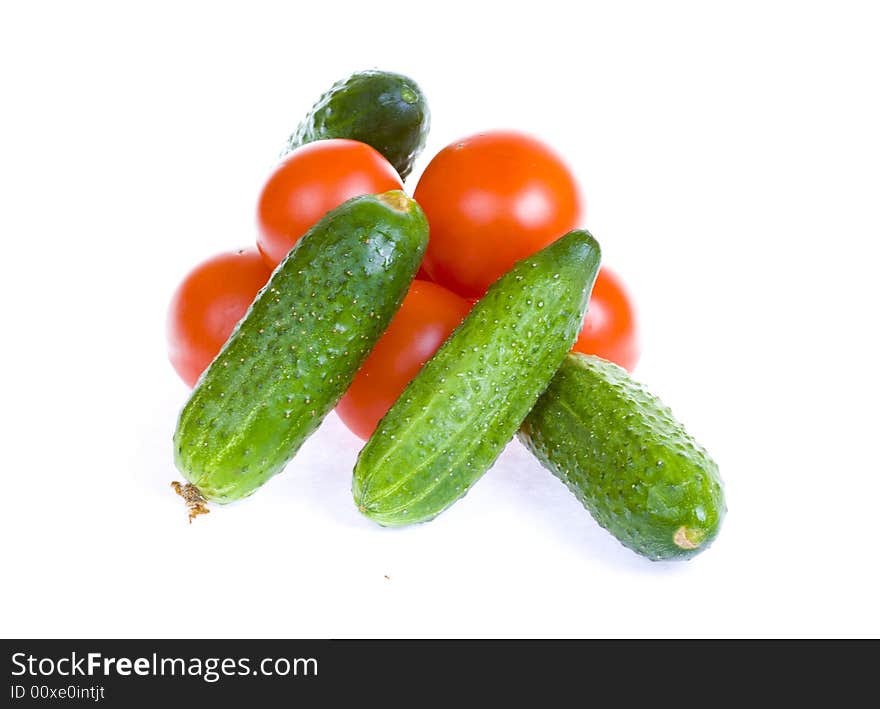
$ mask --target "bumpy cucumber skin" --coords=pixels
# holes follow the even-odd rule
[[[319,99],[288,140],[284,154],[313,141],[334,138],[346,138],[369,144],[389,160],[403,180],[410,174],[415,159],[424,147],[430,125],[430,114],[426,100],[419,86],[411,79],[403,75],[375,70],[356,73],[336,83]]]
[[[706,549],[716,537],[727,509],[717,465],[660,401],[615,364],[596,357],[575,353],[568,355],[552,381],[524,422],[518,437],[544,465],[567,485],[600,525],[609,530],[623,545],[653,560],[688,559]]]
[[[399,307],[418,268],[427,243],[428,224],[419,206],[397,190],[383,195],[355,197],[329,213],[301,238],[277,269],[208,369],[204,372],[181,413],[174,438],[176,464],[188,481],[196,485],[207,500],[226,504],[250,494],[283,468],[348,388],[353,377]]]
[[[353,475],[353,496],[361,512],[383,526],[398,526],[430,520],[465,494],[496,460],[554,374],[579,331],[600,260],[600,247],[586,231],[574,231],[532,256],[517,263],[512,270],[495,282],[466,318],[415,377],[382,420],[360,454]]]

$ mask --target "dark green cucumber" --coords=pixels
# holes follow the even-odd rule
[[[705,549],[715,539],[726,511],[722,485],[716,464],[661,402],[616,365],[599,358],[574,353],[567,358],[524,422],[518,437],[552,473],[562,480],[596,519],[624,545],[653,560],[690,558]]]
[[[334,138],[346,138],[369,144],[388,159],[404,180],[410,172],[414,161],[424,146],[430,125],[430,115],[426,100],[420,88],[412,79],[399,74],[375,70],[356,73],[332,86],[315,104],[288,141],[284,154],[313,141]]]
[[[496,460],[552,377],[580,329],[600,259],[599,245],[586,231],[573,231],[538,253],[519,262],[496,282],[397,399],[361,452],[354,471],[353,493],[356,504],[365,515],[383,525],[402,525],[429,520],[463,496]]]
[[[200,497],[225,504],[249,495],[283,468],[347,389],[353,377],[399,307],[418,268],[427,243],[428,225],[420,207],[398,190],[379,195],[356,197],[330,212],[299,240],[258,296],[214,361],[201,377],[181,413],[174,438],[176,464],[190,484],[188,503]]]

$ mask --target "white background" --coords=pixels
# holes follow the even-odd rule
[[[880,511],[877,362],[880,123],[878,16],[873,3],[453,3],[403,3],[4,3],[0,16],[0,223],[3,302],[0,633],[6,636],[771,636],[879,636],[877,521]],[[635,556],[597,526],[562,485],[514,443],[467,497],[429,525],[385,531],[359,515],[350,498],[350,474],[360,443],[332,414],[287,470],[253,497],[187,524],[182,503],[172,492],[171,432],[188,392],[166,361],[163,319],[170,294],[189,267],[215,252],[253,243],[255,198],[286,138],[316,97],[339,77],[370,66],[400,71],[419,81],[433,109],[433,131],[416,173],[443,144],[479,130],[508,126],[538,133],[568,157],[588,198],[586,223],[638,301],[645,352],[636,374],[666,400],[719,461],[730,512],[716,545],[690,563],[652,563]]]

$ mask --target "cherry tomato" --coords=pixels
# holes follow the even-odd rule
[[[232,252],[219,254],[201,263],[188,274],[176,290],[170,305],[167,321],[167,336],[171,363],[182,379],[191,387],[217,354],[262,287],[266,284],[271,274],[258,251],[253,247]]]
[[[351,431],[363,439],[369,438],[379,421],[395,401],[409,382],[469,312],[471,303],[437,284],[415,280],[396,315],[355,377],[349,389],[336,407],[336,412]]]
[[[539,250],[577,226],[582,216],[582,200],[574,177],[560,157],[547,146],[531,136],[509,131],[495,131],[475,135],[452,143],[434,157],[419,180],[414,196],[427,215],[431,232],[423,267],[432,280],[465,297],[480,297],[491,283],[511,268],[514,262]]]
[[[257,213],[258,232],[257,245],[267,264],[273,268],[284,258],[300,237],[326,213],[352,197],[402,188],[402,182],[394,167],[377,151],[367,144],[345,139],[330,139],[310,143],[295,150],[280,163],[264,186],[259,199]]]
[[[623,283],[617,275],[606,267],[602,267],[597,276],[592,292],[584,325],[573,348],[574,351],[596,355],[613,362],[632,372],[638,361],[640,354],[635,310]]]

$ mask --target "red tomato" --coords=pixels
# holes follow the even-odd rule
[[[635,310],[620,278],[606,267],[602,267],[597,276],[592,292],[584,325],[573,348],[574,351],[596,355],[613,362],[632,372],[638,361],[640,354]]]
[[[469,312],[471,303],[437,284],[415,280],[396,315],[355,377],[349,389],[336,407],[336,412],[351,431],[363,439],[369,438],[379,421],[395,401],[409,382]]]
[[[234,252],[219,254],[201,263],[187,275],[174,294],[170,305],[167,322],[167,336],[171,363],[184,381],[191,387],[214,358],[271,274],[258,251],[252,247]]]
[[[475,135],[452,143],[434,157],[419,180],[414,196],[427,215],[430,226],[430,238],[423,267],[432,280],[465,297],[480,297],[491,283],[510,269],[515,262],[546,246],[577,226],[582,216],[582,201],[574,177],[558,155],[535,138],[515,132],[496,131]]]
[[[394,167],[377,151],[367,144],[345,139],[332,139],[313,142],[295,150],[281,162],[264,186],[259,199],[257,213],[258,231],[257,244],[267,264],[274,268],[287,254],[301,236],[325,214],[350,198],[366,194],[374,194],[402,188],[402,182]]]

